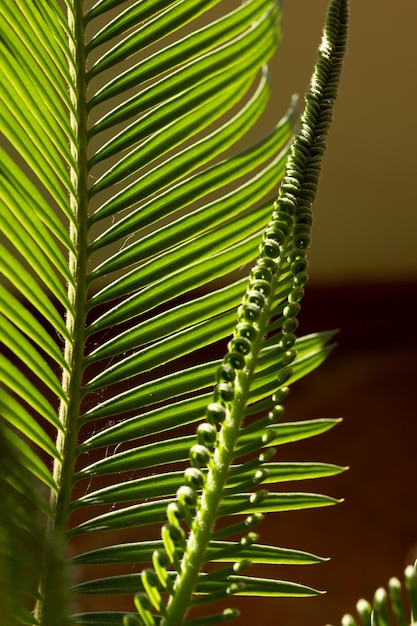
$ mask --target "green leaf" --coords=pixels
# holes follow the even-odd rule
[[[69,368],[57,345],[35,317],[23,306],[21,302],[0,284],[0,312],[11,321],[38,345],[44,352],[55,360],[60,365],[65,369]]]
[[[262,55],[259,65],[268,60],[278,42],[274,41],[276,15],[276,11],[265,11],[263,19],[258,21],[250,28],[224,45],[198,57],[141,91],[139,95],[133,97],[125,103],[117,107],[98,121],[91,129],[91,133],[97,134],[144,111],[170,97],[173,91],[179,92],[214,75],[235,65],[254,51],[253,45],[256,40],[259,47],[257,52],[261,51]],[[145,72],[142,76],[140,64],[125,76],[114,80],[115,84],[110,83],[94,98],[89,103],[90,108],[96,106],[99,102],[124,91],[138,84],[141,78],[149,78],[158,74],[157,70],[148,76]]]
[[[35,386],[27,380],[25,376],[4,356],[0,354],[0,371],[3,384],[8,387],[23,400],[49,422],[58,428],[61,428],[61,425],[52,406]]]
[[[140,3],[127,8],[121,12],[111,21],[95,35],[92,36],[89,49],[95,47],[120,34],[124,34],[129,28],[138,24],[165,9],[176,2],[173,0],[145,0]],[[90,21],[100,15],[109,10],[118,6],[116,0],[100,0],[87,12],[86,19]]]
[[[76,475],[77,479],[89,476],[105,475],[109,473],[129,471],[146,467],[153,461],[153,466],[177,460],[182,461],[186,459],[195,436],[185,436],[179,438],[156,442],[115,454],[108,458],[102,459],[84,468]],[[340,421],[337,419],[324,418],[297,422],[284,423],[269,427],[272,436],[265,445],[269,447],[297,441],[317,435],[327,431]],[[247,434],[243,430],[240,440],[242,447],[250,445],[256,450],[258,446],[259,432],[252,432]],[[235,453],[239,456],[239,447]]]
[[[221,562],[235,562],[237,556],[242,559],[250,559],[253,563],[274,564],[309,564],[321,562],[326,559],[301,551],[271,546],[253,544],[245,547],[240,542],[212,541],[209,546],[207,556],[210,561]],[[163,550],[162,540],[136,543],[115,545],[85,553],[72,559],[71,563],[76,566],[82,564],[92,565],[97,564],[135,563],[144,565],[152,562],[152,556],[155,550]]]
[[[305,597],[312,596],[322,593],[314,589],[297,583],[293,583],[284,581],[234,575],[236,576],[229,576],[226,583],[213,582],[205,581],[203,576],[196,586],[196,594],[205,595],[227,589],[230,585],[242,583],[244,585],[243,589],[236,592],[235,595],[249,596],[282,597]],[[135,593],[143,589],[140,574],[131,574],[126,576],[111,577],[95,581],[91,583],[85,583],[78,585],[75,589],[76,593],[87,594],[110,594]]]
[[[43,252],[41,247],[33,242],[37,239],[36,235],[28,241],[21,229],[19,222],[14,218],[13,214],[9,211],[4,206],[0,206],[0,225],[4,234],[14,246],[16,251],[22,256],[36,274],[39,280],[43,282],[46,289],[53,293],[64,307],[71,309],[68,298],[61,281],[55,274],[53,268],[50,266],[49,261]]]
[[[124,4],[114,0],[98,0],[93,7],[74,0],[4,0],[0,9],[0,34],[3,46],[0,121],[5,142],[1,150],[1,234],[0,337],[5,350],[0,357],[1,479],[6,501],[1,513],[0,571],[7,623],[39,626],[160,624],[201,626],[203,618],[185,619],[188,608],[234,595],[307,596],[318,592],[301,584],[241,575],[250,562],[276,565],[317,563],[325,559],[295,549],[261,545],[252,531],[266,513],[333,505],[338,499],[305,491],[278,491],[273,485],[337,474],[345,468],[320,462],[271,462],[275,446],[326,432],[338,419],[280,422],[288,386],[320,365],[333,348],[331,332],[296,338],[294,334],[305,282],[312,202],[344,48],[346,2],[334,0],[299,135],[291,143],[297,116],[295,98],[281,121],[258,133],[271,88],[267,64],[281,38],[281,7],[273,0],[252,0],[229,7],[218,0],[141,0]],[[98,603],[89,611],[72,616],[73,594],[135,594],[136,614],[102,610]],[[105,564],[146,564],[145,573],[106,577]],[[146,524],[148,540],[117,544],[111,530],[132,528],[136,540]],[[86,566],[84,582],[69,590],[67,564]],[[234,608],[218,613],[208,610],[203,624],[224,623],[237,615]],[[89,552],[76,536],[100,531],[100,548]],[[67,561],[68,541],[75,557]]]
[[[217,189],[221,190],[227,184],[245,175],[253,169],[263,164],[275,154],[279,149],[284,147],[290,136],[295,113],[293,103],[288,113],[272,132],[255,145],[227,159],[185,179],[155,197],[117,222],[97,237],[96,241],[92,243],[89,249],[93,251],[98,247],[111,243],[167,215],[169,210],[173,211],[181,207],[186,208],[194,201],[198,200]],[[198,223],[198,217],[202,212],[211,214],[211,204],[182,217],[193,224]],[[92,271],[91,277],[98,276],[107,273],[107,264]],[[282,161],[286,155],[278,153],[278,157]],[[94,295],[92,301],[95,302]]]
[[[267,97],[267,82],[263,79],[258,89],[246,105],[230,120],[192,145],[176,153],[170,157],[161,165],[144,174],[139,181],[132,182],[102,205],[94,215],[93,220],[102,219],[133,206],[138,202],[146,199],[152,194],[169,186],[185,175],[193,171],[236,143],[237,138],[247,132],[257,120],[266,105]],[[140,152],[139,157],[135,159],[128,155],[120,165],[125,173],[129,173],[131,163],[135,171],[154,159],[153,150],[157,150],[157,156],[163,154],[169,147],[169,137],[163,137],[160,142],[160,133],[156,133],[150,139]],[[219,96],[220,111],[209,102],[201,111],[197,110],[206,125],[214,120],[228,109],[221,106],[223,101],[225,105],[233,105],[234,99],[227,91]],[[102,182],[100,178],[96,184],[92,186],[90,194],[94,194],[107,186],[119,180],[116,169],[115,175]],[[196,113],[193,117],[196,132],[201,128]],[[178,134],[182,134],[184,129],[180,127]],[[240,97],[242,93],[239,89],[236,95]],[[240,89],[245,86],[239,83]],[[209,117],[208,111],[213,112]]]
[[[23,406],[10,395],[0,389],[0,408],[2,418],[19,430],[33,442],[39,446],[53,457],[59,457],[59,453],[51,440],[34,418],[25,410]]]
[[[277,512],[300,510],[334,505],[342,501],[321,494],[301,493],[269,493],[262,502],[251,502],[252,493],[226,496],[223,503],[218,512],[219,516],[224,516],[256,513]],[[156,523],[163,523],[166,517],[166,508],[175,499],[165,499],[129,506],[109,513],[105,513],[80,524],[70,531],[70,535],[73,536],[82,533],[99,532]]]
[[[182,483],[183,472],[177,471],[171,471],[170,473],[154,475],[121,483],[91,492],[83,496],[77,501],[76,506],[87,504],[100,504],[135,501],[150,498],[173,496]],[[307,462],[289,463],[278,462],[280,463],[267,463],[267,474],[263,482],[265,484],[309,479],[335,475],[347,469],[333,464]],[[233,476],[236,476],[236,484],[249,480],[253,477],[253,468],[246,469],[241,466],[231,466],[229,485],[233,487]]]
[[[103,612],[93,612],[77,614],[72,616],[75,623],[84,626],[125,626],[124,617],[127,615],[125,611],[118,612],[108,611]]]
[[[257,20],[270,2],[266,0],[256,0],[248,2],[229,14],[218,20],[172,44],[147,58],[142,64],[142,72],[150,72],[152,67],[157,67],[166,71],[201,54],[237,34]],[[220,0],[194,0],[194,2],[181,2],[160,14],[153,20],[124,39],[101,57],[93,66],[89,74],[90,78],[132,55],[139,49],[143,49],[196,17],[216,4]],[[100,41],[99,36],[90,43],[95,44]],[[124,82],[130,78],[128,74],[122,77]],[[122,20],[118,20],[117,29],[120,30],[120,24]],[[113,25],[112,33],[117,32]],[[138,72],[136,67],[132,71]],[[110,28],[107,37],[111,33]]]
[[[210,100],[196,109],[193,116],[184,116],[166,125],[160,130],[154,133],[114,165],[91,186],[91,193],[95,194],[126,178],[129,174],[147,166],[162,155],[171,151],[176,147],[195,135],[222,116],[241,100],[248,90],[247,81],[239,81],[234,90],[226,89],[216,92],[216,109]],[[210,159],[220,150],[225,150],[231,144],[228,138],[238,135],[242,122],[237,120],[240,124],[230,124],[222,131],[217,131],[210,141],[206,136],[203,147],[202,141],[168,159],[163,167],[157,167],[157,174],[144,176],[140,186],[136,185],[132,186],[130,192],[133,197],[133,201],[146,198],[147,187],[161,189],[165,183],[175,182],[178,173],[182,175],[193,169],[206,162],[208,154]],[[266,81],[264,80],[259,91],[256,95],[259,112],[252,107],[248,108],[247,116],[252,124],[256,121],[267,99]],[[125,208],[125,201],[126,193],[120,199],[121,209]],[[202,155],[197,160],[197,147]],[[115,213],[114,209],[109,207],[109,214]],[[136,189],[140,189],[140,196],[137,195]]]
[[[30,274],[5,247],[0,246],[0,254],[2,258],[2,265],[1,272],[13,285],[24,296],[31,302],[51,325],[64,337],[69,338],[68,332],[64,323],[58,312],[51,302],[45,295],[35,280]]]

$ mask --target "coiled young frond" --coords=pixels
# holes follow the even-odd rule
[[[183,621],[192,594],[203,594],[204,603],[234,594],[257,593],[261,595],[307,595],[315,590],[280,581],[262,580],[240,574],[251,565],[251,550],[258,538],[250,529],[260,521],[263,513],[284,508],[283,499],[288,498],[287,508],[296,507],[297,494],[271,494],[256,487],[267,480],[269,464],[278,432],[274,424],[283,414],[281,402],[288,392],[288,384],[293,381],[298,355],[295,333],[307,268],[306,251],[309,245],[312,220],[311,206],[315,198],[321,163],[339,80],[346,43],[347,23],[347,1],[335,0],[330,5],[317,63],[306,98],[306,106],[301,119],[301,127],[292,144],[279,194],[271,219],[264,232],[257,262],[251,271],[249,282],[238,310],[237,324],[226,355],[217,370],[213,401],[207,407],[205,420],[197,429],[197,440],[190,450],[191,467],[184,474],[185,483],[177,490],[176,499],[167,506],[168,523],[162,529],[163,551],[157,550],[153,556],[155,571],[145,570],[141,576],[145,593],[137,595],[137,605],[143,624],[170,626],[197,624],[198,620]],[[213,541],[244,532],[240,540],[232,544],[223,542],[223,550],[235,564],[210,573],[201,573],[204,563],[211,560]],[[257,371],[274,364],[275,385],[257,398]],[[301,494],[299,508],[331,503],[322,496]],[[221,530],[216,525],[219,520],[235,514],[249,515],[244,521]],[[204,624],[220,622],[236,616],[232,609],[204,620]],[[243,427],[244,417],[262,411],[268,414]],[[259,455],[237,466],[234,461],[249,454]],[[170,594],[167,604],[162,598],[161,592]],[[134,624],[136,619],[132,615],[125,624]],[[190,530],[187,538],[183,522]],[[166,571],[171,564],[175,572]]]
[[[391,578],[388,583],[388,591],[381,587],[375,593],[372,604],[363,599],[359,600],[356,606],[359,622],[350,614],[345,614],[341,621],[341,626],[376,626],[414,626],[417,622],[417,561],[414,566],[410,565],[404,570],[404,584],[403,586],[398,578]]]

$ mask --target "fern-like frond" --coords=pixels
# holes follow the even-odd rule
[[[276,431],[270,426],[283,415],[280,402],[287,392],[286,386],[293,374],[291,364],[297,357],[294,332],[297,327],[296,319],[306,277],[305,251],[309,245],[311,220],[310,209],[318,182],[319,166],[342,62],[346,39],[347,5],[342,2],[333,2],[330,7],[318,61],[307,97],[301,128],[292,147],[279,197],[260,246],[260,257],[251,273],[251,279],[238,311],[238,322],[226,356],[217,371],[217,384],[213,401],[206,408],[206,422],[198,426],[196,443],[190,449],[191,466],[184,474],[185,482],[177,491],[175,500],[167,501],[167,523],[162,529],[162,539],[165,551],[165,562],[158,550],[154,553],[155,572],[144,570],[141,579],[145,593],[139,592],[137,596],[139,623],[178,626],[183,623],[193,595],[202,593],[200,580],[202,567],[208,560],[207,553],[218,521],[230,515],[243,515],[324,505],[332,500],[311,494],[269,494],[263,489],[235,495],[235,491],[254,488],[266,479],[269,470],[264,465],[269,456],[264,454],[243,464],[240,468],[250,467],[249,479],[245,476],[230,486],[231,469],[233,461],[252,453],[258,453],[275,438]],[[274,314],[279,318],[271,326],[279,332],[272,337],[277,349],[274,355],[278,381],[270,401],[268,417],[242,428],[246,407],[251,404],[251,388],[264,351],[265,333]],[[252,593],[255,586],[259,594],[272,595],[278,592],[276,582],[233,575],[241,570],[243,562],[237,557],[234,568],[215,571],[217,587],[206,593],[213,601],[229,595]],[[301,586],[283,584],[289,595],[304,595],[307,591]],[[158,501],[148,512],[154,511],[153,522],[159,517],[162,503]],[[172,581],[165,568],[168,562],[177,571]],[[257,540],[252,532],[242,537],[241,541],[251,543]],[[290,285],[284,297],[279,289],[283,282]],[[135,519],[141,505],[129,509]],[[166,605],[160,594],[164,592],[170,594]],[[238,531],[233,523],[230,528],[231,537]],[[245,438],[248,429],[253,437],[252,442]],[[126,618],[126,624],[134,623],[135,617]],[[183,519],[189,530],[188,538],[185,532]],[[224,621],[218,614],[213,620]]]
[[[214,601],[231,593],[251,595],[311,595],[316,591],[299,584],[242,576],[249,563],[316,563],[323,559],[299,550],[260,545],[253,530],[266,512],[332,505],[337,500],[318,494],[256,491],[256,486],[334,475],[343,469],[331,464],[270,462],[277,446],[325,432],[338,420],[278,422],[288,386],[318,366],[332,350],[333,332],[295,338],[299,305],[307,276],[305,255],[311,222],[310,209],[343,50],[346,2],[334,0],[302,127],[288,161],[282,190],[275,209],[271,198],[283,176],[295,124],[295,99],[277,126],[250,147],[242,140],[264,113],[269,94],[268,62],[280,40],[281,9],[275,0],[248,0],[217,18],[214,9],[221,0],[147,0],[125,4],[115,0],[99,0],[91,8],[81,0],[65,0],[65,14],[59,0],[3,0],[0,11],[2,49],[0,111],[5,143],[1,150],[0,337],[4,348],[0,357],[0,433],[9,472],[2,471],[2,487],[8,506],[2,517],[0,567],[11,596],[5,611],[13,622],[43,626],[123,624],[124,612],[69,609],[86,595],[140,594],[124,623],[183,624],[188,606]],[[109,531],[165,523],[160,537],[138,542],[114,544]],[[116,564],[145,566],[144,572],[106,577],[101,567]],[[71,571],[81,566],[96,571],[69,591]],[[81,539],[102,532],[101,548],[83,550]],[[236,611],[227,610],[219,616],[205,618],[205,625],[232,618]],[[18,545],[30,545],[28,562]],[[64,555],[68,543],[74,556],[66,562]],[[11,562],[11,546],[16,545],[16,563]],[[24,574],[13,588],[19,568]],[[245,278],[251,266],[249,289]]]

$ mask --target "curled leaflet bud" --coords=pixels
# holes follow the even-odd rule
[[[269,412],[267,418],[268,416],[268,422],[273,423],[280,419],[284,413],[284,407],[281,405],[275,405]]]
[[[293,371],[291,367],[284,367],[278,374],[277,376],[278,384],[283,384],[288,381],[291,377],[293,373]]]
[[[221,423],[226,417],[227,413],[225,408],[222,404],[215,402],[217,403],[210,403],[206,410],[206,417],[209,423]]]
[[[252,566],[252,561],[249,559],[242,559],[234,564],[233,567],[234,572],[237,574]]]
[[[218,382],[224,381],[229,382],[233,382],[235,378],[236,375],[234,369],[229,364],[225,363],[223,363],[217,370],[216,374],[216,378]]]
[[[235,369],[243,369],[245,365],[245,360],[243,355],[238,352],[234,351],[226,355],[225,360]]]
[[[236,327],[236,331],[235,331],[237,336],[244,337],[249,341],[254,341],[256,337],[257,333],[257,332],[253,325],[248,323],[242,322],[244,323],[238,323]]]
[[[163,588],[169,588],[169,576],[166,568],[170,565],[170,561],[165,551],[159,550],[155,550],[152,555],[152,562],[154,569],[159,581]]]
[[[298,261],[305,261],[305,253],[299,250],[295,250],[290,253],[288,257],[288,261],[291,263]]]
[[[260,291],[251,289],[245,294],[245,299],[246,303],[252,303],[256,304],[259,308],[262,308],[265,304],[265,297]]]
[[[267,228],[264,235],[267,240],[272,240],[279,244],[279,245],[283,245],[285,242],[286,236],[284,232],[280,229],[274,225],[272,226]]]
[[[277,242],[272,239],[265,239],[260,246],[260,253],[262,257],[266,258],[275,259],[279,257],[280,251],[280,246]]]
[[[302,287],[298,287],[292,291],[289,295],[287,300],[291,303],[296,302],[300,302],[304,295],[304,291]]]
[[[299,303],[289,303],[284,307],[283,312],[284,317],[288,318],[295,317],[297,316],[301,308]]]
[[[283,196],[284,197],[280,197],[276,204],[280,215],[287,215],[291,217],[295,214],[296,208],[296,204],[292,198],[288,196],[287,197]]]
[[[247,535],[241,538],[240,542],[242,546],[247,547],[251,546],[259,540],[259,534],[253,532],[249,532]]]
[[[265,266],[258,263],[251,271],[250,276],[251,280],[264,280],[267,282],[271,281],[273,273],[270,269]]]
[[[143,593],[139,593],[134,596],[134,601],[136,608],[143,623],[147,626],[154,626],[155,622],[153,617],[151,613],[151,604],[146,594]]]
[[[211,424],[206,422],[199,425],[197,431],[197,438],[199,443],[203,446],[207,446],[207,448],[211,449],[215,443],[217,439],[217,431],[215,427]]]
[[[268,468],[261,468],[257,470],[256,471],[252,479],[254,484],[257,485],[261,483],[268,477],[269,473],[267,469]]]
[[[257,279],[259,280],[251,280],[249,286],[250,290],[260,292],[264,297],[268,297],[270,295],[271,289],[269,282],[265,280],[261,280]]]
[[[250,503],[255,505],[259,504],[266,499],[269,493],[266,489],[261,489],[251,494],[250,499]]]
[[[216,394],[218,398],[225,402],[229,402],[233,400],[234,394],[234,390],[232,386],[228,383],[223,382],[218,384],[215,389],[215,394]]]
[[[190,460],[193,467],[199,468],[202,466],[207,465],[210,459],[210,451],[206,447],[202,445],[196,444],[191,448],[190,453]]]
[[[282,326],[282,330],[287,334],[292,334],[296,330],[298,326],[298,322],[297,318],[293,317],[286,318]]]
[[[266,445],[272,441],[277,437],[277,432],[273,429],[268,429],[268,430],[264,432],[261,438],[261,444]]]
[[[176,554],[177,548],[183,548],[185,544],[185,540],[184,533],[180,527],[176,525],[170,524],[165,524],[161,530],[161,536],[164,546],[166,552],[169,558],[172,563],[177,559]]]
[[[298,225],[302,225],[304,224],[308,226],[309,227],[311,227],[313,223],[313,217],[312,212],[311,210],[307,210],[300,213],[297,213],[296,217],[296,221],[297,225],[295,229],[295,233],[297,230]],[[308,228],[309,232],[310,228]]]
[[[294,361],[297,355],[297,351],[295,350],[288,350],[284,355],[282,361],[283,366],[287,366],[288,365]]]
[[[304,257],[293,260],[290,267],[292,274],[294,274],[295,275],[306,270],[308,266],[308,262]]]
[[[261,312],[261,308],[256,304],[252,302],[247,302],[238,308],[238,316],[240,322],[255,322],[259,319]]]
[[[262,522],[265,516],[261,513],[255,513],[246,517],[245,522],[245,526],[249,527],[247,528],[252,528]]]
[[[228,349],[232,352],[238,352],[239,354],[246,355],[250,353],[251,349],[251,344],[249,340],[244,337],[234,337],[228,344]]]
[[[288,351],[294,344],[296,340],[296,336],[292,333],[288,333],[290,334],[283,334],[283,335],[278,343],[278,347],[282,350],[284,351]]]
[[[296,285],[299,289],[299,287],[303,287],[307,282],[308,280],[308,276],[307,272],[299,272],[294,278],[294,285]]]
[[[180,508],[176,502],[172,502],[168,504],[167,509],[167,518],[169,522],[171,525],[179,527],[179,523],[180,521],[184,516]]]
[[[290,216],[284,215],[282,216],[277,216],[277,218],[274,222],[275,226],[283,232],[286,236],[289,234],[291,225],[292,225],[292,219],[288,217]]]
[[[184,472],[184,478],[186,482],[192,489],[197,490],[202,488],[204,484],[204,475],[200,470],[195,467],[188,467]]]
[[[268,448],[260,454],[258,458],[261,463],[266,463],[270,461],[276,453],[276,448]]]
[[[275,274],[278,268],[278,265],[276,261],[270,258],[264,257],[266,258],[262,258],[258,259],[257,264],[258,267],[268,269],[272,276]]]
[[[158,611],[164,610],[164,605],[158,588],[159,586],[159,580],[155,572],[151,569],[144,569],[141,574],[141,578],[143,586],[152,605]]]
[[[245,583],[240,582],[238,583],[233,583],[229,586],[228,586],[226,591],[228,595],[232,595],[243,592],[246,587]]]
[[[176,496],[180,506],[189,507],[195,507],[197,500],[197,495],[195,491],[191,487],[187,486],[182,486],[176,491]]]
[[[282,387],[274,393],[272,397],[273,402],[278,404],[284,400],[288,395],[290,390],[289,387]]]

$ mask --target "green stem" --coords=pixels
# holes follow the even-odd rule
[[[82,393],[82,381],[84,365],[85,326],[87,289],[88,185],[86,84],[83,0],[74,0],[73,7],[68,10],[68,22],[74,39],[68,43],[75,63],[70,65],[74,89],[69,92],[76,115],[71,115],[70,122],[77,140],[71,147],[72,154],[77,165],[70,173],[71,181],[75,192],[70,198],[70,207],[75,219],[70,225],[70,235],[76,254],[70,253],[69,266],[74,279],[74,286],[68,284],[68,297],[74,313],[67,311],[66,324],[72,341],[66,340],[64,350],[65,359],[69,366],[69,372],[63,371],[62,384],[68,402],[61,402],[59,414],[63,429],[57,436],[57,448],[63,460],[54,462],[53,473],[58,489],[51,494],[51,507],[53,512],[48,530],[49,539],[44,566],[44,575],[40,585],[40,599],[35,609],[35,617],[42,626],[59,626],[70,623],[67,611],[65,568],[63,555],[66,538],[73,482],[73,471],[76,455],[76,449]]]
[[[265,304],[262,314],[258,322],[258,328],[257,339],[253,344],[251,355],[247,360],[245,369],[239,372],[235,380],[235,397],[232,408],[226,418],[219,433],[219,441],[208,468],[208,472],[204,488],[189,537],[187,543],[187,547],[175,585],[175,592],[171,597],[167,607],[167,612],[160,626],[181,626],[186,613],[190,606],[190,602],[199,574],[206,559],[206,552],[218,514],[218,510],[221,502],[228,475],[229,469],[234,459],[236,446],[243,417],[264,336],[266,331],[279,274],[279,268],[271,285],[271,293]]]
[[[336,96],[346,43],[348,0],[331,0],[328,10],[325,29],[319,51],[319,56],[306,99],[306,107],[301,120],[301,128],[292,146],[278,200],[278,208],[280,201],[292,208],[291,214],[297,223],[297,213],[304,215],[309,211],[315,196],[327,131],[330,123],[332,107]],[[257,340],[254,344],[246,369],[239,374],[235,383],[235,402],[219,434],[219,443],[211,460],[205,485],[193,523],[186,549],[176,581],[174,592],[169,601],[166,614],[160,626],[182,626],[199,573],[202,568],[226,482],[229,468],[232,462],[246,403],[270,312],[280,270],[278,269],[271,286],[271,292],[258,325]],[[305,242],[294,247],[304,256]],[[309,229],[301,222],[303,237]]]

